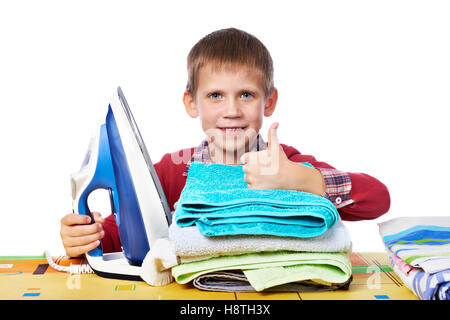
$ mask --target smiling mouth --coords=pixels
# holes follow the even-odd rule
[[[232,136],[236,136],[239,135],[245,131],[246,127],[221,127],[217,128],[220,129],[224,134]]]

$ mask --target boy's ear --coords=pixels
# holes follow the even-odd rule
[[[278,93],[276,88],[274,88],[272,92],[268,98],[267,97],[266,103],[264,107],[264,116],[268,117],[272,115],[275,110],[275,109],[277,102],[278,97]]]
[[[198,117],[198,112],[194,97],[192,95],[187,89],[184,93],[183,98],[183,102],[185,106],[186,111],[190,117],[194,118]]]

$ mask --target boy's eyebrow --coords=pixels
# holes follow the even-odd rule
[[[212,88],[208,88],[202,91],[207,92],[220,92],[224,91],[222,89]]]
[[[245,86],[247,87],[243,87],[237,90],[237,92],[244,92],[249,91],[247,92],[252,92],[256,93],[258,90],[258,88],[257,87],[249,86]],[[226,91],[226,90],[213,87],[209,88],[205,88],[202,92],[222,92]]]
[[[255,88],[247,88],[239,90],[239,92],[244,92],[257,93],[258,90]]]

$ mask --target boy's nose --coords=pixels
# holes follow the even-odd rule
[[[224,113],[223,116],[226,117],[239,117],[242,115],[240,106],[239,105],[238,101],[229,99],[227,102],[224,109]]]

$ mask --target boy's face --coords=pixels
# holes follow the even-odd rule
[[[275,109],[277,98],[276,88],[269,97],[265,96],[261,72],[247,67],[233,66],[224,67],[219,69],[207,65],[199,70],[197,90],[193,98],[187,91],[183,98],[187,113],[192,117],[200,117],[202,128],[209,139],[210,152],[221,152],[225,154],[232,154],[239,159],[242,154],[251,150],[256,142],[256,136],[262,125],[262,116],[270,116]],[[226,163],[230,161],[222,161]]]

